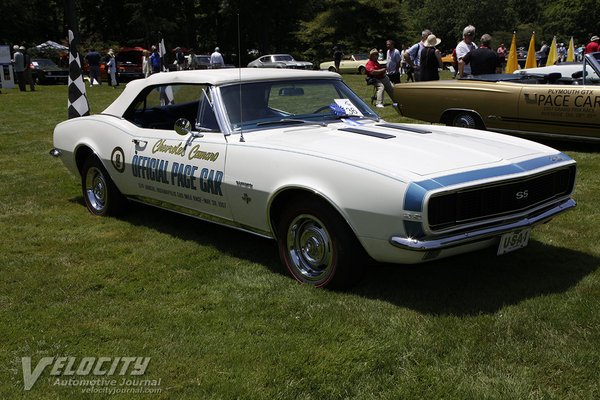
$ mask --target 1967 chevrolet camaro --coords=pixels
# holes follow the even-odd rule
[[[571,196],[575,183],[576,162],[563,153],[537,143],[495,133],[455,127],[393,124],[385,122],[345,85],[338,74],[322,71],[232,69],[162,73],[130,82],[120,96],[100,114],[66,120],[55,127],[53,156],[59,157],[70,171],[80,177],[84,201],[91,214],[103,216],[122,212],[128,201],[147,203],[272,238],[278,242],[281,259],[295,280],[320,287],[350,284],[362,273],[369,257],[381,262],[418,263],[496,245],[498,255],[526,246],[533,226],[545,222],[576,205]]]

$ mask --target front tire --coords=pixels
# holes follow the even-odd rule
[[[85,204],[88,210],[94,215],[101,216],[117,215],[123,212],[127,203],[125,198],[120,192],[101,163],[96,156],[93,155],[88,157],[84,163],[81,174],[82,180],[82,192]]]
[[[358,73],[361,75],[367,74],[366,73],[366,68],[364,66],[360,66],[358,69]]]
[[[303,201],[297,201],[288,206],[283,212],[278,222],[278,243],[281,260],[286,266],[289,272],[297,281],[317,287],[345,287],[351,285],[360,277],[366,262],[366,258],[360,244],[346,223],[337,212],[324,202],[317,199],[307,199]]]

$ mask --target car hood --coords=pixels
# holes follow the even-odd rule
[[[56,66],[42,66],[35,68],[44,71],[55,71],[68,72],[68,70],[67,69]]]
[[[402,179],[416,179],[438,175],[509,164],[531,157],[554,154],[559,153],[551,148],[529,141],[505,135],[470,129],[431,125],[392,124],[395,128],[385,127],[379,124],[356,126],[336,124],[325,127],[304,126],[265,132],[266,136],[258,140],[271,147],[286,148],[287,151],[301,152],[352,164]]]

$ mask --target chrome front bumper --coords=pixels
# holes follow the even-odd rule
[[[562,203],[534,217],[522,219],[512,223],[478,230],[445,237],[437,238],[430,240],[421,240],[396,236],[392,236],[389,240],[392,245],[401,248],[416,251],[426,251],[439,250],[464,245],[491,238],[509,232],[541,224],[547,222],[555,216],[575,207],[577,203],[572,199],[568,199]]]

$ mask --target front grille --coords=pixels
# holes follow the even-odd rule
[[[575,165],[570,167],[552,171],[534,176],[516,180],[510,180],[448,193],[441,193],[430,198],[428,206],[428,220],[430,229],[434,231],[452,228],[459,225],[481,221],[491,218],[516,213],[520,213],[537,206],[568,195],[572,191],[575,179]]]

